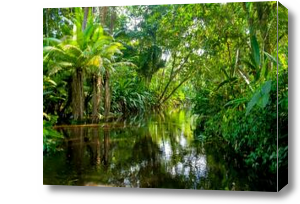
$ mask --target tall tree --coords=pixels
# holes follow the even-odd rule
[[[89,13],[89,7],[85,7],[83,8],[84,10],[84,17],[82,25],[82,31],[84,31],[86,27],[88,17]]]

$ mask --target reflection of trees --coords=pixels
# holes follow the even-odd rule
[[[100,163],[100,159],[101,151],[100,146],[99,129],[97,128],[92,128],[92,134],[88,134],[93,138],[89,139],[88,138],[88,137],[85,138],[87,145],[87,151],[89,152],[90,158],[90,164],[93,165],[98,165]]]
[[[151,136],[150,135],[146,135],[146,136],[141,137],[135,144],[132,150],[133,151],[133,155],[132,159],[135,161],[139,161],[140,162],[140,166],[138,174],[139,174],[140,183],[141,187],[150,187],[154,186],[157,181],[156,175],[160,170],[159,153],[159,149],[157,145],[153,141]]]
[[[74,127],[65,129],[66,141],[65,151],[67,158],[67,163],[63,164],[63,160],[58,161],[60,165],[65,165],[65,167],[55,168],[57,176],[52,183],[59,184],[59,178],[67,179],[68,182],[61,182],[70,185],[101,184],[119,186],[163,188],[186,188],[209,189],[225,189],[232,190],[234,187],[236,190],[261,189],[262,182],[255,180],[249,182],[248,178],[251,173],[249,170],[242,168],[240,159],[235,157],[229,149],[225,148],[226,144],[224,144],[219,141],[207,142],[195,142],[188,122],[184,117],[175,114],[166,116],[160,119],[153,116],[147,126],[136,128],[111,128],[111,126],[99,127]]]
[[[133,159],[137,161],[144,161],[153,165],[155,165],[159,158],[159,149],[156,143],[154,143],[151,136],[150,135],[146,135],[139,138],[139,139],[134,145],[132,150],[133,152]]]
[[[75,127],[69,129],[69,135],[72,135],[69,140],[68,138],[67,145],[67,160],[70,165],[75,167],[77,170],[78,175],[80,175],[82,171],[83,154],[84,148],[84,129],[81,127]]]
[[[202,166],[200,162],[203,157],[202,147],[193,145],[186,139],[190,136],[188,131],[182,131],[191,128],[182,115],[180,120],[175,114],[172,116],[167,116],[160,121],[155,119],[145,127],[126,129],[112,129],[107,126],[103,128],[93,127],[77,127],[69,128],[67,132],[67,146],[66,150],[68,170],[67,174],[72,174],[73,178],[69,180],[76,180],[71,184],[84,185],[88,182],[104,184],[112,184],[118,186],[169,188],[202,188],[209,189],[213,187],[216,189],[222,189],[225,184],[221,182],[224,177],[226,168],[221,165],[224,161],[220,159],[212,157],[207,157],[211,170],[207,176],[205,171],[206,166]],[[168,158],[166,156],[166,150],[167,146],[171,150],[170,154]],[[189,145],[182,145],[181,140],[184,138]],[[221,151],[216,154],[225,155]]]
[[[104,130],[104,153],[102,159],[103,164],[107,167],[109,162],[109,138],[110,132],[106,127]]]
[[[71,165],[75,165],[77,169],[81,169],[84,162],[88,161],[88,164],[92,166],[99,164],[101,161],[105,165],[109,165],[109,154],[110,140],[109,142],[110,133],[108,129],[104,129],[103,133],[103,137],[101,137],[101,133],[98,128],[75,127],[68,129],[68,138],[66,141],[66,148],[67,160]],[[103,152],[101,152],[101,145],[103,148]],[[104,140],[101,142],[101,138]]]
[[[120,157],[115,164],[115,168],[113,168],[114,182],[119,186],[141,187],[156,188],[172,188],[180,186],[184,189],[184,184],[179,178],[175,178],[168,172],[164,165],[164,161],[162,160],[161,151],[157,143],[153,139],[148,130],[139,133],[141,136],[136,137],[134,143],[131,147],[131,155],[124,160]]]
[[[173,129],[171,124],[167,128],[165,123],[157,123],[156,132],[150,131],[148,127],[136,129],[114,130],[107,128],[102,129],[94,128],[86,128],[80,127],[70,128],[68,132],[67,152],[68,164],[72,170],[72,173],[77,180],[74,184],[79,185],[85,185],[86,182],[90,182],[106,184],[112,183],[118,186],[145,187],[186,188],[185,177],[179,172],[172,174],[169,167],[177,164],[186,151],[179,143],[177,136],[181,134],[180,125]],[[162,150],[159,145],[163,141],[171,145],[173,152],[184,152],[181,154],[174,154],[167,165],[162,154]]]

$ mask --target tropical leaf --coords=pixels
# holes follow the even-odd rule
[[[53,91],[47,91],[42,93],[44,94],[42,95],[47,95],[53,93]]]
[[[247,105],[246,111],[246,115],[248,115],[252,109],[256,104],[259,100],[261,96],[260,91],[256,92],[255,92],[253,96]]]
[[[247,100],[247,98],[237,98],[239,99],[235,99],[228,102],[224,105],[224,107],[232,105],[235,107],[236,107],[246,102]]]
[[[50,117],[47,113],[43,112],[43,117],[44,117],[49,120],[50,120]]]
[[[252,54],[256,67],[256,69],[259,69],[261,61],[260,63],[260,52],[259,45],[258,43],[255,35],[254,35],[252,36],[251,37],[251,48]]]
[[[49,78],[51,77],[43,77],[43,82],[47,82],[55,86],[57,86],[57,83],[54,81]]]
[[[63,62],[58,62],[57,64],[62,67],[72,67],[73,65],[74,64],[70,62],[66,62],[62,61]]]
[[[269,101],[269,94],[264,94],[263,96],[262,94],[262,98],[261,96],[257,104],[260,108],[264,108],[267,104]]]
[[[125,66],[136,68],[138,68],[134,63],[130,62],[115,62],[117,63],[113,63],[114,68],[115,67],[119,67],[120,65],[120,67]]]
[[[49,42],[53,42],[54,44],[58,44],[62,42],[62,41],[56,38],[43,38],[43,42],[44,41],[48,42],[47,41]]]
[[[92,57],[87,63],[87,66],[93,66],[97,67],[102,66],[102,60],[100,56],[96,56]]]
[[[122,46],[121,44],[113,43],[109,45],[105,48],[105,52],[110,56],[110,58],[115,54],[122,54],[122,51],[121,53],[120,49]]]
[[[103,36],[103,30],[102,26],[98,25],[97,26],[97,27],[94,32],[92,38],[93,41],[96,42],[97,42],[100,37]]]
[[[272,81],[270,80],[268,81],[266,81],[263,85],[261,89],[263,94],[269,94],[269,93],[271,89]]]
[[[63,138],[63,136],[58,132],[51,128],[43,128],[43,135],[49,138]]]
[[[269,61],[271,61],[275,64],[277,65],[277,59],[268,53],[264,51],[265,56],[269,57],[267,58],[271,60]],[[278,65],[281,65],[280,61],[279,60]]]
[[[74,45],[68,44],[64,46],[63,47],[63,48],[66,52],[71,53],[77,56],[81,55],[82,54],[82,50],[78,47]]]
[[[103,58],[103,66],[106,66],[112,63],[109,59],[105,58]]]
[[[246,115],[250,114],[249,113],[256,104],[261,108],[265,108],[269,101],[269,94],[271,90],[272,81],[270,80],[268,81],[266,81],[254,94],[252,98],[249,102],[246,109]]]
[[[261,69],[260,68],[259,74],[259,78],[264,77],[266,79],[268,74],[268,70],[267,67],[269,60],[267,59],[265,59]]]

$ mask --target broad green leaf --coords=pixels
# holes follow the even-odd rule
[[[261,108],[265,108],[265,107],[269,101],[269,94],[264,94],[260,99],[258,103],[256,104]]]
[[[65,45],[63,48],[66,52],[71,53],[77,55],[77,56],[82,54],[82,52],[79,47],[73,45],[67,44],[69,45]]]
[[[54,42],[58,44],[61,43],[61,40],[54,38],[49,37],[47,38],[43,38],[44,41],[49,41]]]
[[[255,35],[251,36],[251,42],[252,54],[256,65],[256,69],[258,69],[260,65],[260,52],[259,45],[258,43]]]
[[[58,84],[56,82],[52,80],[48,77],[44,77],[43,79],[45,83],[46,82],[53,84],[52,85],[56,86]]]
[[[260,72],[260,77],[264,77],[267,78],[267,73],[268,75],[267,68],[268,61],[269,60],[265,59],[264,63]]]
[[[44,94],[42,95],[46,95],[52,93],[54,91],[47,91],[42,93]]]
[[[259,100],[261,96],[261,95],[260,91],[257,91],[253,96],[252,98],[247,105],[246,111],[246,115],[250,114],[249,113],[252,109],[257,103]]]
[[[64,138],[63,137],[61,134],[54,130],[50,129],[50,131],[48,130],[49,131],[49,135],[52,137],[60,138]]]
[[[270,80],[266,82],[265,82],[261,89],[263,94],[264,94],[264,95],[269,93],[271,89],[271,85],[272,81]]]

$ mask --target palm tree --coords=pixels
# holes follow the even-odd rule
[[[89,11],[86,8],[84,14],[81,8],[75,8],[75,15],[72,36],[66,36],[62,39],[46,38],[47,42],[51,41],[51,46],[44,46],[44,61],[49,61],[49,57],[52,62],[47,64],[54,74],[64,69],[70,72],[72,76],[71,87],[71,94],[70,92],[72,110],[73,116],[75,120],[79,119],[79,120],[83,119],[84,107],[84,94],[83,89],[84,73],[88,73],[92,80],[92,115],[93,119],[97,119],[99,115],[99,110],[101,98],[102,75],[105,75],[105,116],[108,116],[110,109],[110,98],[111,98],[109,82],[110,71],[114,69],[114,66],[121,64],[115,62],[116,54],[123,54],[120,50],[122,48],[122,44],[114,41],[113,37],[104,35],[104,31],[100,24],[94,23]]]
[[[94,67],[96,61],[99,68],[100,61],[95,59],[100,58],[99,54],[101,50],[105,43],[105,39],[107,39],[103,34],[103,28],[98,24],[94,24],[91,15],[88,14],[87,20],[85,20],[83,12],[81,8],[75,8],[75,17],[73,20],[73,29],[72,36],[64,36],[62,40],[54,39],[49,39],[53,42],[51,46],[44,46],[44,60],[48,58],[52,58],[51,68],[57,71],[64,70],[65,68],[69,68],[68,71],[70,71],[72,75],[71,88],[71,104],[72,108],[73,116],[75,120],[79,119],[79,120],[83,119],[84,107],[84,94],[83,90],[84,74],[87,70],[89,66],[93,65]]]

